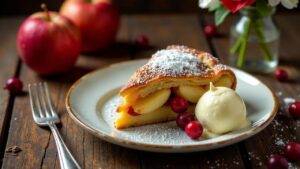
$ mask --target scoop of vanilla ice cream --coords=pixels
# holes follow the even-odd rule
[[[210,90],[205,93],[199,100],[196,106],[195,113],[196,111],[196,117],[201,124],[208,130],[213,133],[221,134],[245,127],[251,123],[247,120],[246,115],[246,108],[244,102],[240,96],[233,90],[229,88],[223,87],[216,87],[210,82]]]

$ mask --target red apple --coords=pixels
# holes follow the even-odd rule
[[[81,31],[82,43],[83,46],[82,49],[83,52],[92,52],[100,50],[107,49],[114,41],[119,27],[119,23],[120,17],[117,8],[108,0],[66,0],[63,4],[60,10],[60,13],[65,16],[72,20],[75,24]]]
[[[17,37],[17,46],[18,52],[21,58],[28,66],[39,74],[44,75],[55,74],[65,72],[71,69],[74,65],[80,53],[81,47],[80,33],[77,27],[68,19],[62,16],[55,12],[48,12],[46,8],[44,12],[38,12],[33,14],[26,19],[22,24],[19,29]]]

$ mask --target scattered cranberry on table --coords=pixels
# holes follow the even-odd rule
[[[289,105],[289,112],[292,117],[296,118],[300,118],[300,101],[297,101]]]
[[[17,77],[13,77],[9,79],[6,82],[4,89],[6,89],[10,91],[10,92],[14,94],[18,94],[22,92],[23,84],[21,80]]]
[[[184,129],[187,124],[191,121],[193,120],[193,118],[191,114],[187,112],[182,113],[178,114],[176,120],[177,126],[183,129]]]
[[[277,68],[279,69],[275,70],[274,75],[277,80],[281,82],[283,82],[287,80],[288,80],[288,74],[286,70],[281,68]]]
[[[139,47],[144,48],[149,46],[149,38],[148,40],[147,36],[143,35],[140,35],[136,37],[135,41],[135,45]]]
[[[192,139],[197,139],[201,136],[203,132],[203,128],[201,124],[199,122],[195,121],[192,121],[188,123],[185,127],[185,131],[188,136]]]
[[[208,25],[204,26],[204,30],[203,28],[204,33],[207,38],[211,38],[217,35],[217,29],[215,25]]]
[[[177,113],[182,113],[186,111],[189,105],[188,101],[181,97],[177,96],[173,98],[170,101],[170,105],[172,110]]]
[[[286,157],[291,161],[296,161],[300,160],[300,144],[299,144],[295,142],[291,142],[287,144],[285,148],[285,151],[284,152]]]
[[[268,161],[267,165],[268,169],[288,169],[288,162],[285,157],[284,157],[280,155],[273,155]]]

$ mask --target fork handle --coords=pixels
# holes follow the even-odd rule
[[[48,124],[53,134],[57,147],[59,157],[61,168],[62,169],[81,169],[79,165],[74,158],[65,144],[55,124],[53,123],[49,123],[51,124]]]

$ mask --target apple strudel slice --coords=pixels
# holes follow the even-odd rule
[[[194,114],[195,105],[201,96],[208,90],[208,86],[210,82],[213,82],[215,86],[222,86],[235,89],[236,85],[236,78],[233,72],[215,58],[211,54],[184,46],[172,45],[155,53],[148,62],[148,63],[138,69],[131,77],[119,93],[122,98],[122,103],[118,106],[117,111],[119,115],[115,122],[115,128],[120,129],[168,121],[176,119],[177,114],[173,111],[168,102],[170,98],[178,96],[183,98],[190,103],[187,111]]]

